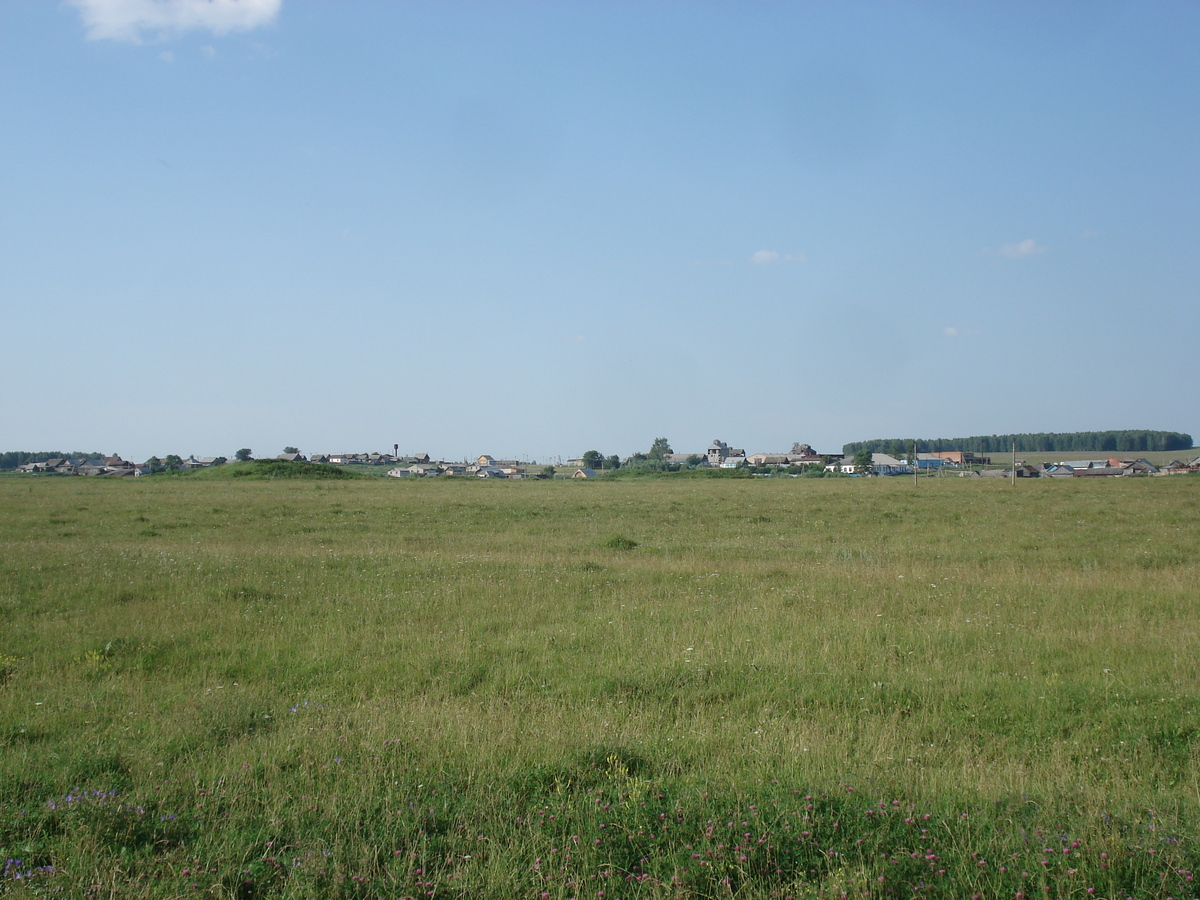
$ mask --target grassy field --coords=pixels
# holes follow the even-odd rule
[[[254,480],[210,474],[132,479],[0,478],[0,843],[7,858],[0,888],[16,896],[290,898],[379,897],[413,898],[1194,897],[1200,833],[1200,477],[1035,481],[800,479],[481,482],[473,479]]]

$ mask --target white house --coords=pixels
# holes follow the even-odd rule
[[[827,469],[831,470],[836,467],[844,474],[855,474],[894,475],[907,474],[912,470],[900,460],[883,453],[872,453],[872,465],[870,473],[858,473],[852,460],[828,465]]]

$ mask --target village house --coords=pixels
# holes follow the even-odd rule
[[[826,465],[829,461],[842,459],[844,454],[817,454],[809,444],[796,442],[788,453],[757,453],[747,457],[747,461],[750,465],[759,466],[776,466],[785,467],[789,466]]]
[[[1109,459],[1110,465],[1114,463],[1127,470],[1127,474],[1133,474],[1154,475],[1159,474],[1161,470],[1156,466],[1144,458],[1138,458],[1130,460],[1123,460]]]
[[[988,465],[991,461],[989,457],[983,457],[977,456],[971,451],[938,451],[930,454],[946,460],[947,464],[961,467],[975,465]]]
[[[749,464],[755,466],[787,466],[791,464],[788,454],[762,453],[758,453],[750,455],[746,459]]]
[[[829,471],[839,471],[843,474],[864,475],[893,475],[910,474],[911,470],[903,461],[882,453],[872,453],[872,466],[870,472],[858,472],[856,466],[851,462],[844,461],[832,463],[825,468]]]
[[[674,465],[688,465],[690,460],[694,459],[704,461],[704,454],[692,453],[671,453],[663,455],[662,460],[667,463]]]
[[[1062,461],[1045,465],[1043,474],[1049,477],[1113,477],[1135,475],[1153,475],[1160,474],[1160,469],[1143,458],[1132,460],[1122,460],[1115,458],[1079,460]]]
[[[1164,475],[1189,474],[1200,472],[1200,457],[1193,460],[1187,461],[1173,460],[1160,468],[1159,474]]]
[[[717,468],[723,467],[724,461],[732,457],[741,462],[745,462],[745,450],[732,448],[725,442],[715,439],[706,451],[706,460],[708,465]],[[733,468],[740,463],[734,462]]]
[[[39,473],[46,474],[85,476],[120,475],[136,476],[149,473],[148,467],[137,465],[118,456],[89,459],[54,458],[39,462],[27,463],[15,468],[17,472],[31,474]]]
[[[935,470],[941,468],[948,463],[944,458],[936,454],[926,453],[917,453],[915,462],[911,457],[902,461],[905,465],[914,466],[920,470]]]
[[[87,462],[83,460],[74,460],[63,458],[53,458],[40,462],[30,463],[18,469],[34,473],[78,474],[78,469]]]

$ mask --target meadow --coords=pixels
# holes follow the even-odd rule
[[[1196,897],[1200,861],[1200,477],[1076,480],[744,479],[483,482],[473,479],[264,480],[202,476],[133,478],[0,478],[0,892],[21,896],[156,898],[616,898]]]

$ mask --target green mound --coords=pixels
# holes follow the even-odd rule
[[[195,474],[209,477],[230,478],[283,479],[356,479],[367,477],[335,466],[303,461],[292,461],[280,459],[262,459],[243,462],[228,463],[221,466],[203,470]]]

